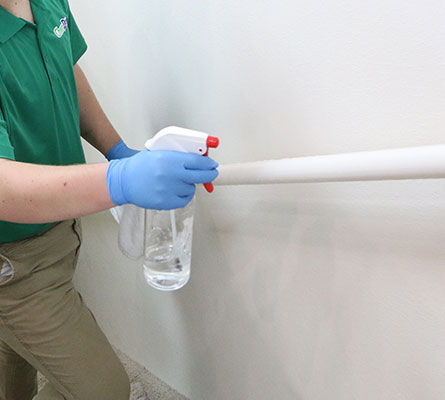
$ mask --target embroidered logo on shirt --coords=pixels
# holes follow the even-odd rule
[[[61,19],[60,20],[60,25],[55,27],[54,30],[53,29],[55,35],[59,38],[61,38],[64,34],[68,27],[67,19],[66,17]]]

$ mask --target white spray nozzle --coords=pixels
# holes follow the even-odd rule
[[[163,129],[145,143],[145,147],[150,150],[168,150],[205,155],[207,152],[207,140],[210,136],[205,133],[178,127],[171,126]]]
[[[163,129],[145,143],[145,147],[150,151],[163,150],[175,151],[196,154],[206,156],[208,155],[209,148],[216,148],[219,144],[219,139],[202,132],[187,129],[174,126],[170,126]],[[203,185],[209,193],[213,191],[213,187],[212,183],[207,183]]]

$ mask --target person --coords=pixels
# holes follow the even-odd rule
[[[217,163],[208,157],[167,151],[136,151],[126,146],[103,112],[82,70],[77,63],[87,47],[66,0],[0,0],[0,400],[47,400],[51,399],[88,400],[124,400],[129,398],[129,380],[120,362],[90,311],[73,285],[72,279],[81,243],[80,217],[125,204],[154,209],[170,209],[184,207],[195,195],[195,185],[213,181],[217,175]],[[107,157],[109,162],[86,165],[81,143],[81,136]],[[38,393],[36,378],[37,369],[47,378],[48,382]]]

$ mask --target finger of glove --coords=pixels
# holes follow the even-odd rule
[[[177,196],[183,198],[191,196],[195,196],[194,195],[196,191],[196,186],[193,184],[185,184],[182,188],[181,186],[181,190],[177,192]]]
[[[193,199],[194,195],[195,194],[190,194],[192,195],[182,196],[174,196],[176,197],[170,199],[168,202],[164,202],[153,207],[155,208],[151,207],[149,208],[160,210],[169,210],[183,208]]]
[[[194,194],[192,195],[190,195],[182,197],[178,197],[178,199],[181,205],[177,208],[182,208],[186,206],[190,203],[194,196]]]
[[[130,148],[128,148],[125,150],[126,151],[121,153],[122,158],[126,158],[131,157],[139,153],[141,151]]]
[[[182,181],[186,183],[193,184],[199,184],[212,182],[218,176],[218,172],[215,168],[211,170],[185,170],[182,175]]]
[[[184,154],[184,168],[188,170],[210,170],[214,169],[218,167],[218,163],[209,157],[204,157],[200,155],[192,154],[186,153],[188,154]]]

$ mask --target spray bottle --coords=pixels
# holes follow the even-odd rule
[[[182,288],[188,281],[190,277],[191,254],[194,212],[194,200],[184,208],[167,211],[153,211],[152,216],[152,222],[147,226],[144,260],[144,275],[148,284],[157,289],[165,291],[172,291]],[[145,146],[149,151],[167,150],[191,153],[207,156],[210,148],[216,148],[219,144],[219,139],[200,132],[172,126],[163,129],[152,138],[146,142]],[[203,185],[210,194],[213,190],[213,183],[207,183]]]

